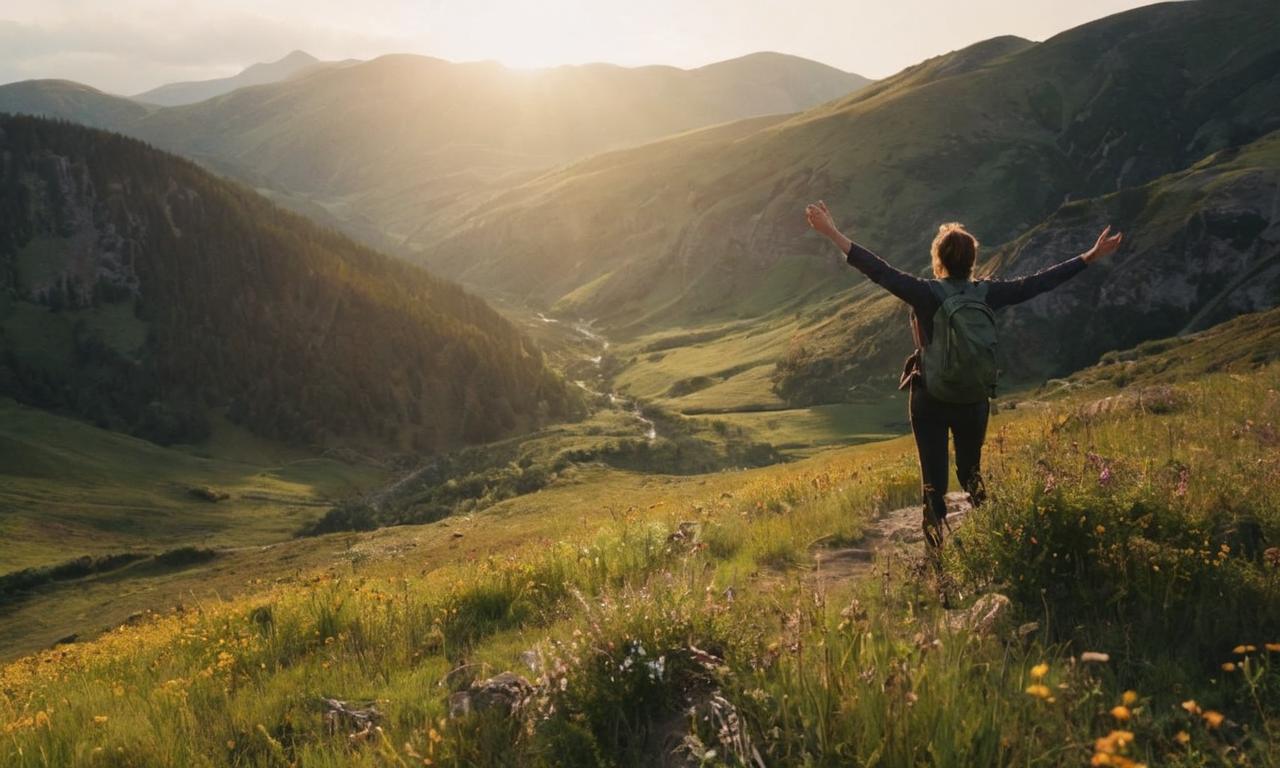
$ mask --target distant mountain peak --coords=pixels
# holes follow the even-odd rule
[[[166,84],[131,98],[137,101],[164,106],[174,106],[194,103],[225,94],[242,87],[265,84],[282,81],[316,68],[329,65],[304,51],[296,49],[274,61],[254,63],[232,77]]]
[[[320,60],[306,52],[299,49],[295,49],[277,60],[269,62],[259,62],[251,65],[242,70],[239,76],[249,75],[254,73],[265,72],[278,69],[286,70],[291,74],[299,69],[320,63]]]

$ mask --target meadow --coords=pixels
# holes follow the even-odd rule
[[[801,461],[746,472],[669,478],[587,469],[562,484],[449,522],[330,537],[364,556],[339,559],[232,599],[201,601],[121,627],[96,640],[49,650],[12,662],[0,674],[1,755],[12,765],[921,765],[1275,765],[1280,759],[1272,735],[1280,725],[1280,549],[1280,367],[1214,373],[1142,393],[1081,377],[1044,395],[1028,394],[997,417],[989,444],[990,500],[957,529],[939,582],[911,554],[883,554],[871,578],[834,584],[813,579],[813,552],[830,542],[857,542],[877,515],[914,502],[917,492],[909,443],[903,439],[831,450]],[[449,696],[506,669],[529,679],[512,713],[500,706],[450,717]],[[1012,609],[991,632],[970,632],[940,603],[940,589],[961,607],[992,591],[1009,597]],[[373,728],[329,712],[324,697],[380,712]]]

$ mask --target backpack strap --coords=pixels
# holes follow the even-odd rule
[[[962,280],[946,278],[928,281],[931,291],[941,304],[953,296],[961,294],[970,295],[985,303],[990,286],[989,282],[985,280],[980,281]]]

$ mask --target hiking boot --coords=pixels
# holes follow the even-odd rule
[[[975,475],[965,489],[968,493],[971,506],[974,508],[980,507],[987,499],[987,494],[984,481],[980,475]]]

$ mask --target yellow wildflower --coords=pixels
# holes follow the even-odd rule
[[[1213,710],[1203,711],[1203,717],[1210,728],[1216,728],[1220,726],[1224,719],[1224,716],[1218,712]]]
[[[1189,700],[1182,702],[1181,707],[1186,711],[1194,715],[1201,713],[1201,709],[1194,700]]]
[[[1030,671],[1030,675],[1032,679],[1040,679],[1046,676],[1049,670],[1049,665],[1046,663],[1041,663],[1034,666]]]
[[[1267,651],[1274,652],[1280,652],[1280,643],[1266,643],[1264,646]]]
[[[230,739],[226,741],[226,746],[228,750],[234,750],[236,746],[236,742]]]
[[[100,725],[106,724],[108,721],[108,717],[104,715],[97,715],[93,717],[93,723]]]
[[[1131,712],[1129,708],[1123,705],[1119,705],[1109,710],[1112,717],[1119,721],[1124,722],[1129,720],[1131,716]]]
[[[1234,672],[1236,668],[1235,663],[1231,662],[1226,662],[1221,665],[1221,669],[1226,672]]]
[[[1048,687],[1042,684],[1034,684],[1027,687],[1024,691],[1029,695],[1038,698],[1048,700],[1051,696],[1051,692]]]
[[[1095,752],[1107,754],[1115,754],[1125,749],[1134,739],[1134,735],[1131,731],[1123,730],[1112,730],[1107,736],[1096,738],[1094,747]]]
[[[1177,732],[1174,738],[1179,744],[1184,745],[1188,744],[1191,738],[1189,733],[1184,730]]]
[[[1137,702],[1138,698],[1138,694],[1132,690],[1127,690],[1122,695],[1122,703],[1127,706],[1130,706]]]
[[[1257,651],[1256,646],[1249,644],[1241,644],[1243,645],[1237,645],[1232,652],[1238,655],[1243,655]]]

